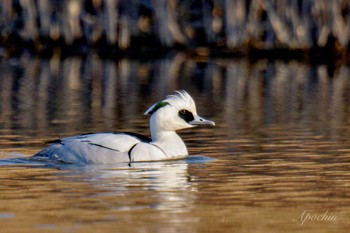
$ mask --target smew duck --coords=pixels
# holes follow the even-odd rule
[[[140,134],[123,132],[113,133],[95,133],[85,134],[62,138],[51,142],[51,144],[33,156],[32,158],[41,160],[43,159],[51,161],[73,164],[100,164],[141,161],[153,161],[179,158],[187,156],[188,152],[185,144],[176,132],[178,130],[189,128],[199,125],[208,125],[215,126],[214,122],[205,119],[197,115],[196,106],[194,101],[190,95],[185,91],[176,91],[175,94],[167,96],[165,99],[152,105],[144,114],[150,116],[150,128],[151,138]]]

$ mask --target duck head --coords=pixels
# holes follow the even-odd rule
[[[150,124],[152,139],[154,135],[158,132],[176,131],[179,130],[194,127],[198,125],[209,125],[213,126],[216,124],[214,122],[205,119],[197,114],[196,107],[195,103],[191,96],[185,91],[176,91],[175,94],[167,96],[168,97],[164,100],[154,104],[143,114],[147,115],[151,115]]]

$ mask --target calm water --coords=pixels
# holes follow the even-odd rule
[[[0,218],[1,232],[205,232],[346,232],[350,225],[350,67],[341,65],[331,68],[324,66],[312,66],[296,62],[269,62],[263,60],[253,63],[243,60],[210,60],[190,59],[180,54],[156,61],[138,61],[134,60],[102,61],[92,55],[85,59],[77,58],[43,60],[27,57],[16,60],[0,61],[0,159]],[[197,103],[198,112],[203,116],[216,122],[216,128],[197,128],[179,132],[188,146],[191,156],[185,160],[119,165],[77,167],[73,166],[47,166],[43,164],[19,163],[4,159],[29,156],[43,147],[46,141],[65,136],[89,132],[122,130],[148,134],[148,117],[142,114],[151,104],[178,89],[184,89],[191,93]]]

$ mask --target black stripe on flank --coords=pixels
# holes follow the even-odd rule
[[[165,154],[163,155],[166,155],[167,157],[167,155],[163,149],[158,146],[154,144],[150,144],[156,147],[161,151]]]
[[[138,143],[135,144],[129,149],[128,154],[130,162],[131,162],[131,153],[132,151]]]

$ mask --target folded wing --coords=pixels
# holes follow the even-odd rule
[[[141,135],[129,133],[97,133],[95,134],[87,134],[64,138],[51,142],[51,145],[39,152],[32,158],[39,159],[47,159],[65,163],[83,164],[106,163],[130,162],[129,151],[135,144],[142,142],[149,142],[150,139]]]

